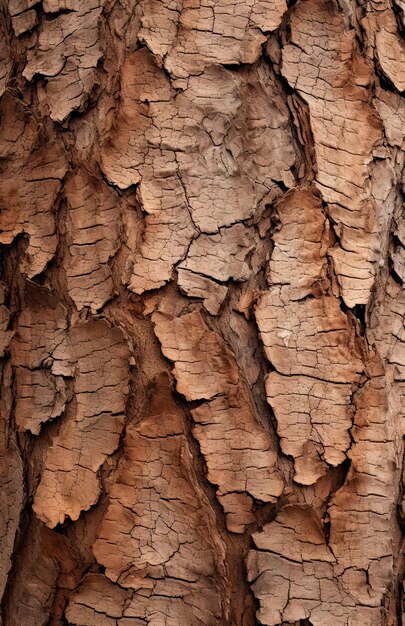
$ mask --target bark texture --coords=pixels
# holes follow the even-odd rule
[[[14,626],[400,626],[403,618],[403,447],[405,392],[405,222],[402,204],[404,177],[405,3],[399,0],[138,0],[4,0],[0,4],[0,484],[0,624]]]

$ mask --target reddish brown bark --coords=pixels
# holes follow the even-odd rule
[[[7,0],[0,9],[0,250],[0,425],[0,547],[1,623],[5,626],[290,626],[399,626],[402,622],[403,555],[402,546],[403,419],[405,370],[404,331],[405,230],[402,207],[405,112],[404,6],[402,0],[348,3],[343,0],[300,0],[287,6],[283,0]]]

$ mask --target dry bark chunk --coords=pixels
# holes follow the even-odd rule
[[[275,413],[282,451],[293,456],[295,461],[295,480],[302,484],[312,484],[327,471],[328,465],[336,466],[343,462],[350,444],[349,430],[352,424],[351,399],[352,389],[364,367],[356,349],[354,331],[340,305],[339,300],[330,293],[331,288],[327,275],[327,253],[330,240],[328,222],[323,212],[319,197],[308,187],[287,193],[276,207],[277,230],[274,235],[274,247],[268,269],[269,290],[260,296],[256,309],[256,318],[267,357],[276,370],[266,377],[267,398]]]
[[[381,285],[378,305],[375,306],[370,320],[369,335],[370,342],[375,342],[378,346],[380,355],[387,364],[392,376],[393,380],[400,383],[404,380],[405,374],[405,326],[402,308],[405,304],[405,296],[403,287],[390,277],[386,282]]]
[[[330,551],[322,535],[318,521],[317,540],[311,540],[311,527],[307,517],[314,517],[313,511],[287,507],[263,532],[253,536],[259,551],[250,552],[248,565],[253,590],[261,605],[258,615],[261,623],[272,626],[282,621],[309,619],[314,626],[326,626],[332,619],[343,626],[358,624],[376,626],[382,623],[384,601],[393,579],[394,556],[399,548],[394,539],[397,535],[396,504],[398,496],[398,478],[399,460],[402,453],[400,443],[401,430],[398,426],[398,413],[388,407],[386,380],[378,372],[382,365],[374,362],[373,376],[354,396],[356,411],[352,433],[355,442],[349,453],[352,463],[344,485],[334,495],[329,511],[330,521]],[[332,564],[327,566],[318,561],[327,561]]]
[[[289,192],[277,203],[273,219],[276,225],[273,237],[274,246],[268,270],[268,281],[270,285],[280,285],[289,287],[288,293],[291,300],[299,300],[309,295],[316,293],[318,282],[321,289],[326,275],[327,263],[326,255],[330,244],[330,226],[323,212],[321,201],[315,189],[303,187]]]
[[[256,316],[267,357],[279,373],[286,375],[305,375],[336,383],[351,383],[363,369],[363,364],[356,352],[353,333],[346,316],[340,308],[337,299],[330,295],[319,298],[311,297],[298,301],[289,301],[287,294],[277,286],[262,295],[256,310]],[[288,316],[285,314],[288,306]]]
[[[61,376],[55,376],[51,369],[54,351],[58,345],[62,343],[65,338],[67,330],[67,312],[52,296],[45,291],[41,290],[36,294],[34,293],[29,306],[19,316],[17,330],[10,347],[13,365],[15,369],[16,397],[15,416],[19,430],[29,430],[34,434],[39,434],[41,424],[61,415],[64,410],[67,398],[65,382]]]
[[[127,428],[125,443],[125,455],[117,482],[110,489],[110,503],[100,528],[94,548],[95,557],[106,569],[106,577],[122,586],[136,591],[125,615],[142,619],[141,623],[148,623],[153,614],[166,615],[166,619],[198,624],[217,624],[220,613],[221,600],[215,581],[218,574],[224,575],[223,564],[224,546],[214,527],[215,519],[206,499],[196,479],[192,463],[192,456],[185,434],[185,417],[172,399],[168,376],[162,376],[157,385],[151,407],[140,423]]]
[[[349,31],[345,29],[344,19],[331,2],[321,2],[317,0],[306,0],[293,9],[291,23],[291,42],[282,49],[282,71],[292,87],[302,94],[309,106],[316,157],[318,186],[329,205],[328,210],[336,225],[340,244],[330,251],[346,304],[351,307],[357,304],[367,304],[375,276],[375,264],[378,259],[379,237],[376,221],[376,204],[366,183],[369,176],[369,165],[372,160],[372,148],[382,140],[381,124],[370,102],[371,98],[366,88],[371,79],[371,69],[360,56],[356,48],[354,28]]]
[[[300,620],[309,620],[313,626],[326,626],[332,622],[340,626],[378,626],[382,615],[381,611],[364,607],[356,607],[354,599],[343,590],[335,578],[335,557],[327,545],[320,520],[309,507],[290,505],[281,510],[274,521],[264,527],[263,532],[254,534],[254,541],[258,549],[250,552],[248,560],[248,574],[254,593],[260,604],[257,616],[261,624],[268,626],[275,626],[283,622],[294,623]]]
[[[222,228],[253,217],[270,192],[275,193],[278,180],[290,186],[295,182],[291,171],[296,159],[292,136],[288,124],[288,113],[268,69],[262,64],[258,71],[262,79],[259,84],[248,71],[238,75],[219,67],[208,68],[202,75],[190,78],[183,91],[176,93],[165,75],[145,49],[141,49],[126,58],[121,71],[121,90],[122,100],[117,120],[101,149],[101,165],[109,180],[122,189],[138,184],[137,196],[145,215],[145,231],[140,249],[133,257],[133,271],[129,286],[136,293],[160,287],[171,279],[173,266],[195,250],[201,244],[188,245],[198,232],[209,234],[219,233]],[[230,132],[233,118],[237,128],[248,127],[248,145],[242,147],[236,132]],[[268,161],[268,149],[277,149],[278,160]],[[260,172],[253,173],[255,155],[260,163]],[[232,235],[220,232],[225,244]],[[188,290],[204,288],[199,280],[197,287],[189,286]]]
[[[23,545],[17,559],[14,578],[7,599],[7,623],[11,626],[18,626],[28,623],[32,626],[43,626],[52,618],[56,620],[61,617],[59,604],[56,596],[58,588],[71,590],[75,589],[80,579],[80,563],[73,545],[65,536],[49,529],[33,518],[29,527],[24,534]]]
[[[79,310],[88,305],[93,312],[100,310],[115,292],[110,269],[108,263],[117,251],[119,244],[119,223],[120,213],[117,203],[117,197],[106,185],[82,170],[69,178],[65,185],[65,193],[68,201],[69,211],[69,221],[68,236],[69,253],[66,262],[67,283],[69,294]]]
[[[55,349],[65,340],[68,323],[67,318],[67,312],[64,306],[58,302],[56,298],[45,289],[34,287],[32,291],[28,290],[28,306],[19,314],[17,330],[11,345],[12,365],[24,367],[34,370],[48,365],[52,362]]]
[[[227,395],[237,388],[240,377],[238,369],[233,355],[219,334],[210,330],[203,317],[198,311],[175,318],[161,313],[155,313],[152,318],[155,325],[155,332],[162,346],[163,353],[167,358],[175,363],[173,373],[177,382],[176,390],[190,400],[212,399],[216,395]]]
[[[140,37],[157,57],[163,60],[166,68],[174,77],[186,78],[191,74],[199,74],[208,66],[217,64],[254,63],[260,55],[261,45],[267,40],[263,31],[275,30],[279,25],[286,6],[284,0],[277,0],[271,3],[260,0],[248,0],[244,2],[221,0],[217,1],[211,0],[200,4],[192,1],[165,0],[161,3],[154,0],[143,0]]]
[[[336,466],[343,462],[350,447],[350,438],[349,431],[352,425],[351,396],[351,386],[328,382],[304,376],[282,376],[273,371],[266,377],[266,388],[267,398],[274,411],[277,421],[277,432],[280,438],[281,449],[286,454],[294,457],[295,471],[295,480],[302,484],[312,484],[325,473],[328,465]]]
[[[212,315],[217,315],[221,306],[227,295],[228,290],[226,286],[199,274],[195,274],[187,269],[178,268],[178,285],[183,293],[191,297],[202,298],[205,309]]]
[[[28,115],[26,110],[21,103],[7,93],[2,99],[0,110],[1,123],[0,128],[0,143],[1,171],[0,194],[1,211],[0,220],[0,244],[11,244],[17,235],[23,234],[28,236],[29,242],[20,264],[22,269],[30,278],[42,272],[55,253],[57,242],[57,237],[53,212],[54,204],[61,187],[61,182],[67,170],[66,156],[62,145],[56,140],[46,141],[46,137],[39,131],[36,120]]]
[[[257,244],[257,236],[252,228],[248,228],[241,224],[237,224],[228,228],[220,229],[218,233],[213,235],[202,234],[192,242],[185,260],[178,265],[179,279],[179,285],[184,292],[191,296],[204,298],[206,309],[216,315],[227,293],[227,288],[217,283],[224,283],[231,279],[238,282],[247,280],[252,272],[249,260]]]
[[[385,134],[389,144],[394,147],[402,148],[404,140],[403,127],[405,120],[405,104],[402,98],[397,94],[382,89],[378,89],[374,103],[377,110],[384,123]]]
[[[16,405],[15,410],[16,422],[19,428],[25,430],[29,430],[34,434],[39,434],[41,424],[60,416],[64,410],[67,398],[64,380],[61,376],[54,376],[49,370],[45,369],[29,370],[31,369],[18,367],[16,370]]]
[[[405,45],[403,41],[403,35],[398,27],[396,13],[390,3],[384,0],[375,7],[371,5],[367,7],[367,13],[363,21],[363,25],[366,29],[370,38],[370,42],[374,47],[374,54],[383,73],[389,79],[399,92],[404,91],[405,87],[405,77],[404,79],[405,65],[404,57],[405,51]]]
[[[251,512],[253,498],[273,503],[282,492],[283,482],[276,465],[274,445],[269,434],[260,422],[251,396],[242,375],[237,366],[235,357],[218,333],[210,330],[199,312],[195,311],[174,319],[159,312],[154,314],[155,331],[161,343],[163,354],[175,363],[173,373],[177,381],[177,390],[189,400],[210,400],[191,412],[197,425],[193,431],[199,442],[207,464],[209,481],[218,486],[217,495],[227,515],[227,528],[235,532],[243,532],[245,525],[253,520]],[[239,505],[235,511],[235,495]]]
[[[283,451],[297,458],[295,480],[304,484],[312,484],[326,471],[328,463],[336,465],[343,461],[350,442],[348,432],[351,425],[350,400],[352,385],[356,383],[364,367],[356,352],[353,333],[344,314],[340,309],[338,300],[332,296],[312,297],[297,301],[290,300],[289,288],[274,287],[262,295],[256,309],[256,317],[267,357],[278,372],[267,375],[266,384],[267,398],[275,412]]]
[[[36,23],[37,17],[36,11],[32,10],[23,13],[23,14],[16,16],[12,19],[14,33],[18,36],[28,31],[32,30]]]
[[[45,457],[45,467],[34,500],[33,508],[38,517],[51,528],[64,521],[66,515],[75,521],[83,510],[88,509],[97,502],[100,490],[97,472],[107,457],[117,448],[124,421],[126,396],[128,392],[129,351],[120,329],[112,328],[103,321],[89,321],[88,323],[72,327],[66,339],[54,350],[52,372],[57,375],[74,377],[73,387],[74,399],[69,405],[59,431]]]
[[[66,12],[62,12],[52,20],[44,19],[39,27],[37,44],[28,51],[27,63],[22,75],[30,82],[36,75],[46,77],[46,84],[39,92],[40,99],[49,107],[51,119],[61,122],[73,111],[83,106],[95,83],[95,68],[102,55],[99,40],[99,19],[103,6],[103,0],[76,0],[74,7],[70,6]],[[58,10],[67,8],[62,2],[61,6],[53,4],[47,9]]]
[[[147,131],[159,130],[161,123],[168,126],[166,132],[170,133],[170,119],[164,119],[164,113],[169,104],[171,93],[170,85],[163,73],[155,64],[152,57],[144,48],[125,58],[121,74],[122,105],[111,138],[101,148],[101,165],[108,178],[122,190],[140,182],[138,198],[145,213],[145,231],[140,251],[135,255],[133,273],[130,282],[130,289],[138,293],[161,286],[170,279],[173,265],[184,256],[194,232],[186,201],[184,189],[178,175],[175,154],[164,142],[164,137],[148,138]],[[157,103],[157,109],[152,108],[153,103]]]
[[[331,521],[330,546],[337,559],[343,587],[358,603],[380,607],[393,579],[394,556],[397,552],[393,529],[397,526],[396,504],[398,496],[398,475],[401,453],[401,429],[398,409],[389,406],[387,394],[387,382],[384,376],[374,376],[356,394],[354,400],[356,408],[353,432],[354,444],[349,453],[352,462],[345,485],[335,494],[329,512]]]
[[[245,386],[241,383],[233,396],[215,398],[190,412],[196,424],[193,433],[198,441],[207,464],[208,472],[207,477],[213,484],[218,485],[217,496],[227,514],[226,527],[233,532],[244,532],[245,526],[255,520],[251,512],[253,502],[252,498],[264,502],[275,502],[283,490],[283,481],[276,468],[277,458],[271,438],[256,418]]]
[[[220,282],[225,282],[231,279],[238,281],[246,280],[250,273],[248,258],[255,246],[255,234],[253,230],[245,227],[241,223],[225,229],[220,229],[218,233],[213,235],[200,235],[191,245],[186,258],[179,266],[180,269],[188,270],[194,273],[203,275]]]
[[[9,0],[8,5],[8,11],[12,17],[19,15],[27,11],[32,9],[35,5],[39,3],[39,0]],[[47,1],[45,0],[44,4]]]
[[[135,626],[142,625],[144,622],[121,620],[122,615],[129,596],[129,593],[114,585],[107,579],[103,576],[99,574],[88,574],[84,579],[80,587],[70,600],[65,615],[70,624],[77,626]]]
[[[267,193],[274,191],[276,181],[289,188],[294,187],[296,181],[292,170],[298,163],[298,151],[292,134],[290,113],[285,103],[280,86],[266,63],[262,62],[252,67],[246,66],[237,73],[239,89],[240,104],[224,140],[225,144],[229,149],[242,172],[254,181],[258,204],[263,199],[267,202]],[[274,159],[268,156],[274,154]]]
[[[291,171],[297,159],[294,143],[289,123],[289,113],[280,96],[280,92],[275,80],[265,63],[260,63],[254,72],[246,68],[235,74],[221,68],[209,68],[200,76],[190,78],[185,94],[188,112],[192,103],[198,105],[194,114],[196,121],[202,115],[202,127],[192,133],[198,140],[193,151],[193,160],[181,152],[177,156],[194,222],[203,233],[216,233],[218,229],[255,216],[262,209],[268,198],[278,191],[277,181],[289,187],[294,184],[294,177]],[[268,158],[269,150],[278,155],[273,161]]]

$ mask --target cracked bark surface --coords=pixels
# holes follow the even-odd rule
[[[277,0],[5,0],[0,7],[0,478],[0,623],[4,626],[398,626],[405,620],[403,537],[405,362],[405,225],[403,212],[405,101],[404,2],[392,1],[300,0],[288,3]]]

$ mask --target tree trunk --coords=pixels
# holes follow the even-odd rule
[[[261,625],[392,626],[401,624],[403,569],[401,516],[405,363],[404,338],[405,223],[402,213],[405,111],[404,0],[299,0],[288,5],[278,0],[4,0],[0,15],[1,158],[0,271],[1,438],[0,579],[3,626],[248,626]]]

